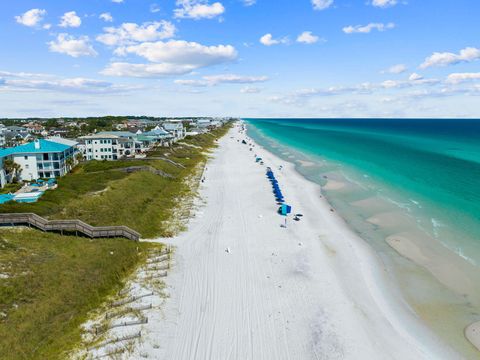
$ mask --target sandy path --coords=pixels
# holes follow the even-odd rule
[[[284,164],[284,169],[276,174],[288,202],[306,217],[297,224],[290,220],[288,229],[280,227],[283,219],[276,214],[276,207],[270,185],[265,176],[265,167],[256,164],[248,147],[236,141],[244,138],[236,129],[220,141],[221,146],[208,166],[200,193],[207,205],[200,208],[189,226],[189,231],[176,238],[167,241],[177,247],[173,268],[167,281],[171,297],[166,301],[163,313],[148,323],[143,342],[138,351],[156,359],[219,359],[399,359],[456,358],[452,351],[440,344],[395,295],[395,290],[386,285],[385,275],[376,258],[361,240],[351,233],[320,196],[318,187],[297,174],[291,166],[259,148],[255,149],[273,169]]]

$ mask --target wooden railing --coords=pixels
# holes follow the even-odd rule
[[[114,237],[121,237],[136,241],[139,241],[141,235],[137,232],[125,226],[105,226],[95,227],[85,223],[80,220],[48,220],[34,213],[6,213],[4,214],[0,214],[0,225],[9,225],[13,226],[18,225],[29,225],[44,231],[58,231],[62,233],[64,232],[74,232],[83,234],[91,238]]]

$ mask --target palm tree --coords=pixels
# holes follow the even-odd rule
[[[66,164],[69,170],[70,171],[73,167],[75,164],[74,158],[71,156],[69,157],[65,160],[65,164]]]
[[[82,153],[80,152],[76,154],[75,157],[76,162],[79,163],[83,161],[84,159],[84,157]]]
[[[10,159],[6,159],[4,162],[4,166],[3,166],[8,180],[9,178],[9,182],[17,182],[22,171],[22,170],[21,166]]]

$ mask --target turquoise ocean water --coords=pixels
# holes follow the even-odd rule
[[[248,135],[275,154],[296,164],[297,170],[310,180],[324,186],[330,181],[338,186],[324,188],[325,195],[350,226],[376,250],[402,289],[405,297],[422,319],[455,347],[463,349],[468,357],[473,356],[463,336],[463,327],[480,318],[480,120],[438,119],[247,119]],[[384,240],[399,233],[415,242],[427,244],[435,254],[443,254],[439,259],[446,267],[458,261],[460,271],[457,277],[469,277],[468,291],[455,291],[437,278],[431,272],[397,253]]]

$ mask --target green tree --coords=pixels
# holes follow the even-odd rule
[[[65,160],[65,162],[69,170],[71,170],[75,164],[74,158],[71,156],[69,157]]]
[[[80,152],[76,154],[75,157],[75,158],[77,162],[78,163],[82,162],[84,159],[84,157],[82,153]]]
[[[6,159],[4,162],[4,169],[9,180],[11,182],[17,182],[22,171],[22,170],[21,166],[10,159]]]

